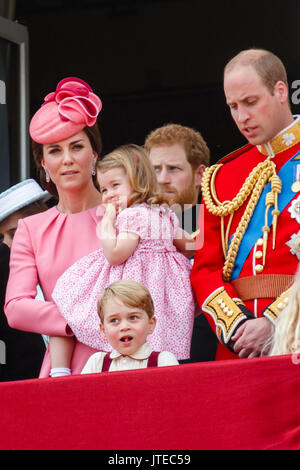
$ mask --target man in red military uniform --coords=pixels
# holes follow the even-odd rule
[[[204,205],[204,244],[196,252],[191,280],[200,307],[208,319],[219,340],[217,359],[254,357],[261,355],[264,345],[272,333],[272,325],[287,299],[288,289],[296,272],[300,256],[300,118],[294,119],[290,109],[286,71],[280,59],[270,52],[257,49],[250,49],[240,53],[227,64],[224,73],[224,92],[233,118],[240,131],[248,141],[248,145],[226,157],[206,170],[202,182],[202,190]]]

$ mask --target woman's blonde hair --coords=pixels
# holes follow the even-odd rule
[[[300,352],[300,269],[298,268],[295,279],[288,296],[288,302],[285,308],[280,313],[276,321],[274,334],[272,339],[271,348],[269,355],[276,355],[291,354]]]
[[[125,306],[131,307],[138,308],[145,311],[150,319],[154,314],[154,305],[149,290],[143,285],[137,282],[129,280],[121,280],[114,282],[105,289],[102,293],[98,301],[97,306],[97,311],[102,323],[103,323],[104,319],[104,310],[106,303],[109,299],[116,299],[121,301]]]
[[[133,192],[128,202],[128,206],[135,204],[146,203],[150,205],[153,204],[161,204],[166,202],[163,196],[159,194],[159,190],[156,175],[147,153],[144,148],[134,144],[127,144],[119,147],[97,162],[97,168],[98,172],[103,173],[114,168],[123,168],[129,180],[129,182]]]

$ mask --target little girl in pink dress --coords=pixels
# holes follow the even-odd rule
[[[82,258],[68,269],[58,280],[52,295],[61,313],[79,341],[101,351],[111,351],[111,347],[101,334],[99,328],[99,318],[97,314],[97,301],[103,290],[115,280],[132,280],[145,285],[149,290],[153,299],[157,326],[149,340],[152,349],[158,351],[166,350],[171,352],[179,359],[189,359],[191,338],[195,308],[195,304],[190,281],[190,261],[182,253],[192,256],[194,248],[194,243],[191,237],[180,228],[177,216],[166,206],[160,204],[162,200],[157,191],[156,176],[148,157],[143,148],[133,145],[119,147],[98,163],[97,173],[103,205],[99,209],[105,208],[105,214],[97,230],[103,247]]]

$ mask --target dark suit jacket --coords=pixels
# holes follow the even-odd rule
[[[0,242],[0,381],[20,380],[38,377],[45,350],[45,345],[42,336],[34,333],[25,332],[14,329],[9,326],[3,309],[4,307],[6,286],[8,282],[10,250],[4,243]]]
[[[204,314],[200,314],[195,318],[194,323],[191,345],[190,358],[187,362],[203,362],[215,360],[218,341]],[[201,194],[198,201],[198,204],[180,214],[177,214],[181,225],[184,230],[191,234],[198,229],[199,209],[201,201]]]

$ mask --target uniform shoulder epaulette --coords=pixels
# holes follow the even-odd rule
[[[254,147],[252,144],[248,144],[238,149],[223,157],[216,163],[221,164],[227,163],[233,160],[249,150]]]

